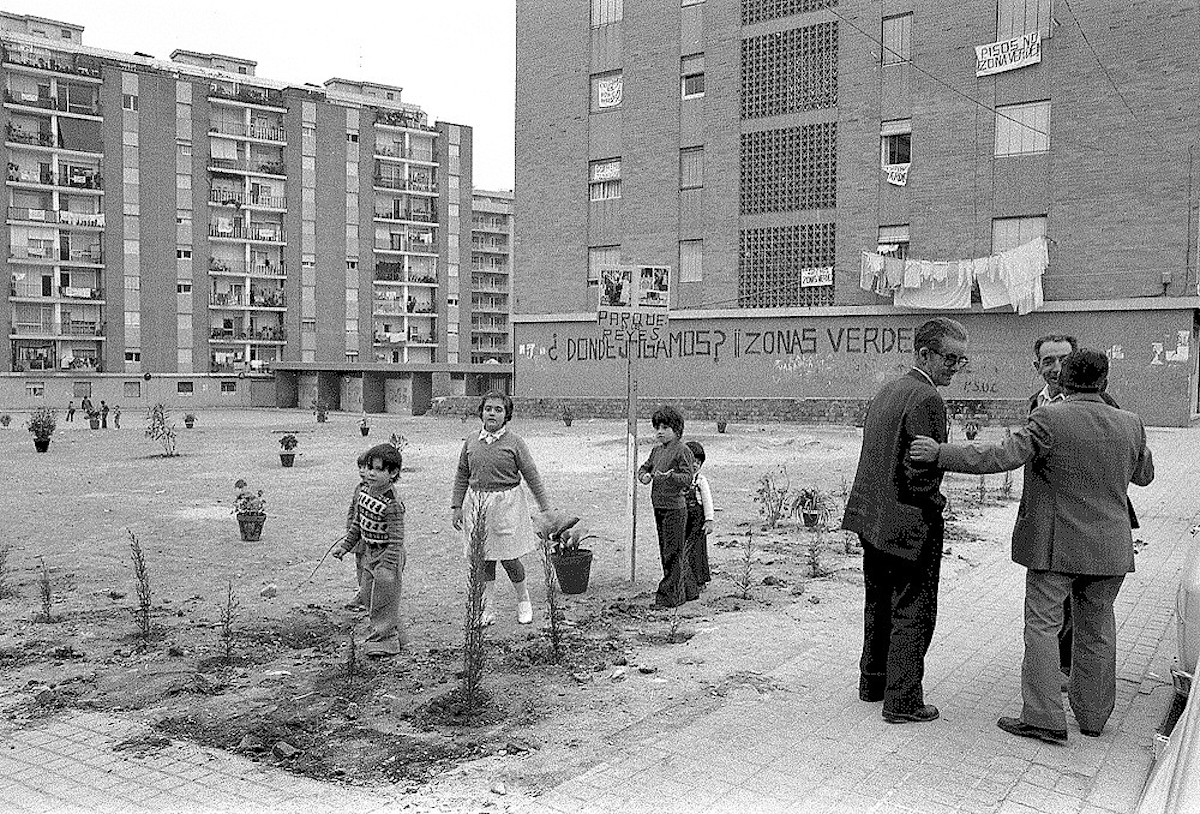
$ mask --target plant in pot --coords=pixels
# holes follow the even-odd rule
[[[56,419],[54,411],[47,407],[39,407],[33,413],[27,424],[29,430],[34,436],[34,442],[35,450],[40,453],[47,452],[51,437],[56,428]]]
[[[564,404],[561,413],[561,417],[566,427],[571,427],[573,420],[573,412],[569,404]]]
[[[101,416],[99,410],[93,408],[88,410],[87,413],[90,429],[97,430],[100,428],[100,420]]]
[[[327,407],[321,400],[314,399],[311,404],[317,423],[325,423],[327,420]]]
[[[236,515],[242,539],[246,541],[260,541],[266,517],[265,510],[265,502],[262,489],[255,491],[251,490],[245,479],[239,478],[234,485],[236,490],[235,503],[232,513]]]
[[[591,550],[580,546],[582,542],[597,537],[579,523],[579,518],[566,516],[560,512],[550,511],[542,514],[536,522],[538,535],[541,539],[554,569],[558,584],[563,594],[581,594],[587,590],[593,554]]]
[[[11,415],[5,413],[0,415],[0,427],[7,429],[11,422]]]
[[[298,438],[292,433],[286,433],[280,438],[279,443],[281,448],[280,457],[281,463],[283,467],[291,467],[293,466],[296,453],[294,451],[298,445]]]
[[[831,502],[828,495],[815,487],[800,489],[793,498],[792,507],[793,515],[799,517],[807,528],[814,528],[823,523],[827,522],[832,514]]]
[[[185,427],[189,429],[193,428],[196,420],[195,414],[190,412],[185,414],[184,419]]]
[[[369,435],[370,428],[365,411],[361,416],[359,424],[361,434],[364,438]]]
[[[726,432],[728,421],[727,417],[722,416],[722,417],[717,419],[716,426],[717,432],[722,434]]]

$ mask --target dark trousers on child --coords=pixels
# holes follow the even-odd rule
[[[698,585],[702,586],[708,583],[711,579],[707,545],[707,536],[704,530],[705,519],[703,506],[698,504],[688,506],[686,534],[691,570]]]
[[[885,712],[909,713],[924,706],[923,686],[924,662],[936,624],[938,593],[943,546],[943,525],[931,524],[929,535],[917,560],[912,561],[880,550],[868,543],[864,544],[863,570],[865,591],[864,642],[860,665],[860,698],[869,701],[882,700]]]
[[[655,507],[654,512],[664,576],[657,589],[655,605],[665,607],[675,607],[699,597],[699,591],[692,571],[687,543],[687,508],[659,508]]]

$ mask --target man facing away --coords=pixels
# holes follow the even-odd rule
[[[860,665],[859,698],[867,702],[883,701],[882,716],[888,723],[925,722],[938,718],[938,708],[923,701],[924,659],[935,629],[944,526],[942,515],[945,499],[939,492],[942,474],[934,465],[915,463],[906,455],[911,441],[919,436],[947,439],[947,410],[937,388],[948,385],[956,372],[966,366],[967,331],[958,321],[937,317],[922,324],[915,332],[912,370],[881,388],[868,407],[858,468],[844,514],[842,528],[858,534],[864,546],[864,639]]]
[[[1051,743],[1066,743],[1068,735],[1059,674],[1058,634],[1063,622],[1063,600],[1070,599],[1074,624],[1068,699],[1083,735],[1099,736],[1114,707],[1116,654],[1114,602],[1126,574],[1135,569],[1127,491],[1129,483],[1145,486],[1153,480],[1155,470],[1140,417],[1109,405],[1101,396],[1107,382],[1108,360],[1102,351],[1082,348],[1067,355],[1058,380],[1065,398],[1034,410],[1025,425],[999,445],[947,444],[931,438],[916,438],[909,453],[914,462],[935,463],[944,470],[980,474],[1014,469],[1031,461],[1013,533],[1013,560],[1027,568],[1022,683],[1023,708],[1019,718],[1001,717],[996,724],[1006,732]]]

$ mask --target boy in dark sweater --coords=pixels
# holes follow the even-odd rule
[[[700,596],[686,544],[687,511],[686,492],[692,488],[696,465],[692,453],[680,439],[684,426],[684,418],[677,409],[663,405],[653,413],[652,422],[659,444],[652,449],[649,458],[638,470],[639,482],[652,485],[651,493],[664,576],[657,589],[654,607],[675,607]]]

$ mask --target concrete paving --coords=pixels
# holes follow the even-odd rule
[[[1150,488],[1132,490],[1147,545],[1118,598],[1118,681],[1116,710],[1101,738],[1085,738],[1072,728],[1068,745],[1049,745],[1004,734],[994,726],[999,715],[1019,715],[1023,570],[1009,561],[1005,550],[943,586],[938,627],[927,665],[926,696],[941,709],[942,719],[929,724],[889,725],[880,720],[879,705],[859,702],[856,695],[860,618],[843,620],[847,635],[793,653],[764,655],[762,675],[680,726],[647,720],[608,739],[610,759],[536,797],[514,788],[503,799],[476,788],[475,802],[449,803],[434,791],[336,786],[293,776],[224,752],[179,742],[142,754],[113,748],[122,741],[147,731],[136,720],[92,712],[69,712],[31,727],[0,726],[0,811],[29,812],[251,811],[504,810],[549,814],[712,812],[817,812],[1059,814],[1131,811],[1151,763],[1154,732],[1171,698],[1169,670],[1176,650],[1174,602],[1182,561],[1198,511],[1187,488],[1200,474],[1200,430],[1153,430],[1150,437],[1159,477]],[[1015,515],[1015,504],[995,510],[1006,531]]]

